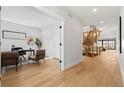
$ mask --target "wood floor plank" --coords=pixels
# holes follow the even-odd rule
[[[122,81],[120,73],[120,69],[119,67],[117,58],[116,53],[113,49],[112,51],[108,51],[104,52],[100,55],[93,57],[88,57],[84,56],[83,59],[83,61],[81,63],[74,66],[64,71],[60,71],[58,61],[54,59],[50,60],[47,60],[45,64],[41,62],[39,67],[37,64],[31,64],[23,65],[21,68],[20,66],[18,72],[15,72],[15,68],[7,70],[7,71],[2,77],[2,86],[5,87],[14,87],[12,86],[19,87],[25,87],[29,86],[36,87],[100,87],[104,86],[102,87],[122,86]]]

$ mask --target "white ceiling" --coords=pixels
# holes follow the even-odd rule
[[[90,25],[105,26],[112,26],[117,25],[118,21],[118,17],[120,13],[120,7],[116,6],[75,6],[77,7],[73,6],[67,6],[69,7],[65,7],[79,17],[84,27],[85,26]],[[97,12],[95,12],[91,11],[95,8],[97,8]],[[102,25],[100,22],[102,19],[104,22]]]
[[[81,21],[83,26],[91,25],[102,26],[113,26],[117,25],[118,21],[118,17],[120,13],[120,7],[114,6],[67,6],[66,9],[67,9],[74,13],[74,14],[78,16]],[[54,18],[49,16],[42,12],[37,10],[38,9],[33,8],[29,6],[25,7],[27,6],[2,6],[2,10],[1,13],[2,11],[1,19],[4,20],[16,23],[30,26],[39,28],[43,28],[48,26],[51,25],[58,23],[58,20],[54,19]],[[92,12],[93,8],[97,8],[97,12]],[[100,22],[102,19],[104,22],[102,25]]]
[[[58,20],[56,20],[37,10],[36,10],[33,8],[29,6],[2,6],[1,17],[2,20],[8,21],[20,24],[27,25],[32,27],[43,28],[48,26],[51,25],[58,23]]]

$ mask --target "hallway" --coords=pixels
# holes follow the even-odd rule
[[[16,86],[14,87],[23,86],[52,86],[56,87],[60,86],[67,87],[81,87],[79,86],[88,87],[101,87],[122,86],[122,82],[120,72],[119,66],[117,62],[116,52],[113,50],[109,50],[102,53],[102,54],[95,57],[88,57],[84,56],[83,58],[83,62],[72,67],[64,71],[60,71],[57,65],[58,65],[57,61],[53,60],[49,61],[49,60],[44,64],[41,63],[39,67],[35,64],[24,65],[24,66],[19,68],[18,72],[15,72],[15,69],[8,70],[4,76],[3,74],[2,81],[2,86]]]
[[[117,62],[117,58],[115,50],[108,50],[102,53],[102,54],[95,57],[94,58],[90,57],[84,57],[84,60],[83,64],[81,64],[83,68],[82,67],[82,72],[83,72],[85,76],[84,76],[86,80],[86,84],[88,84],[88,86],[122,86],[121,77],[121,75],[119,65]],[[87,73],[89,74],[86,74]]]

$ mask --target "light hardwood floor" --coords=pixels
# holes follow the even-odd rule
[[[13,86],[17,87],[26,86],[39,86],[64,87],[82,87],[80,86],[87,87],[101,87],[101,86],[105,87],[118,86],[122,86],[122,82],[121,78],[120,71],[116,56],[115,51],[107,51],[103,53],[102,54],[92,58],[84,56],[83,59],[83,61],[81,63],[74,66],[64,71],[60,71],[58,67],[58,61],[54,60],[47,60],[46,64],[42,63],[41,63],[39,67],[37,64],[31,64],[23,65],[23,66],[19,68],[18,72],[15,72],[15,69],[8,70],[2,77],[2,86]]]

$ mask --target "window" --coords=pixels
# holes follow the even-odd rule
[[[103,47],[108,50],[115,50],[116,49],[115,44],[116,46],[115,42],[116,44],[115,40],[100,40],[98,41],[98,45],[99,45]]]

